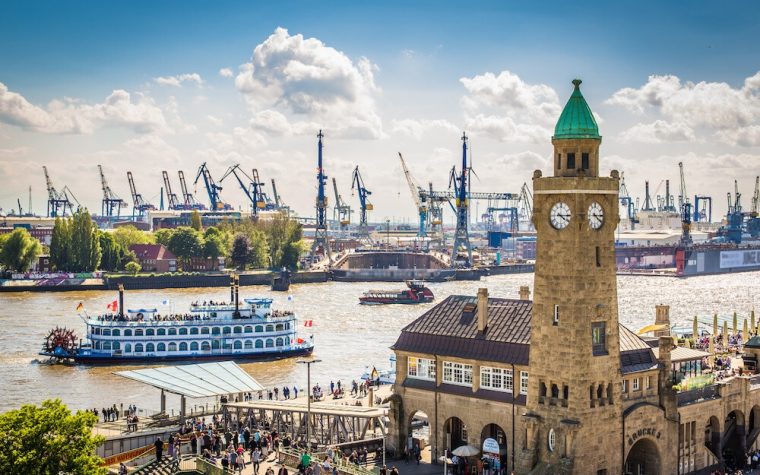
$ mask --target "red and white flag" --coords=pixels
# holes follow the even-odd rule
[[[304,326],[307,327],[312,327],[313,325],[313,320],[307,320],[304,322]]]
[[[107,309],[114,312],[118,309],[118,301],[114,300],[113,302],[107,305]]]

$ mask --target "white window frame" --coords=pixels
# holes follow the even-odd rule
[[[528,381],[529,373],[526,371],[520,371],[520,394],[527,395],[528,393]]]
[[[423,358],[409,356],[407,362],[407,377],[415,379],[435,381],[435,360]],[[412,372],[412,368],[414,368],[414,373]]]
[[[634,391],[638,391],[641,389],[641,385],[640,382],[641,382],[640,378],[634,378],[632,384],[632,390]]]
[[[628,380],[624,379],[622,381],[622,393],[624,393],[624,394],[628,392],[627,389],[627,381]]]
[[[450,384],[470,387],[472,386],[473,366],[469,364],[460,363],[448,361],[443,361],[443,382]]]
[[[491,390],[511,393],[513,389],[512,369],[485,366],[481,366],[480,370],[481,378],[481,382],[480,387],[482,388]],[[500,383],[495,382],[495,380],[500,380]],[[489,381],[486,383],[483,381]]]
[[[646,384],[646,388],[647,390],[651,389],[652,384],[651,383],[651,376],[647,376],[646,378],[645,376]]]

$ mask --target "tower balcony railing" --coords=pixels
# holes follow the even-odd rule
[[[717,383],[712,385],[706,386],[695,389],[683,391],[677,393],[677,402],[679,407],[708,401],[720,398],[721,396],[719,386]]]

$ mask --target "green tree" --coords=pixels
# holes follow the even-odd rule
[[[189,227],[179,227],[173,234],[169,243],[169,249],[183,264],[187,264],[190,258],[195,257],[201,257],[203,253],[203,241],[199,232]]]
[[[38,240],[30,235],[26,229],[22,228],[15,228],[7,237],[3,239],[2,249],[0,251],[0,263],[7,269],[19,272],[25,272],[30,268],[41,252],[42,247]]]
[[[151,244],[155,242],[154,236],[148,232],[142,231],[131,225],[121,226],[113,230],[113,236],[120,246],[126,250],[128,250],[131,245],[138,244]]]
[[[59,271],[68,271],[71,267],[71,233],[69,227],[70,222],[69,219],[56,217],[51,239],[50,252],[51,261],[55,269]]]
[[[101,251],[101,259],[99,268],[102,270],[111,271],[117,271],[124,268],[126,251],[116,240],[110,232],[99,231],[98,234]]]
[[[204,244],[203,251],[204,257],[210,258],[212,259],[213,267],[216,268],[218,264],[218,258],[226,255],[226,249],[224,241],[220,235],[212,235],[204,239]]]
[[[234,266],[241,270],[245,270],[245,267],[248,261],[250,250],[250,240],[246,234],[240,233],[235,235],[232,246],[231,256],[230,256]]]
[[[249,259],[248,261],[253,268],[265,268],[269,267],[270,261],[270,252],[267,237],[262,231],[255,230],[252,234],[250,242]]]
[[[59,400],[46,400],[39,406],[29,404],[0,415],[0,431],[3,435],[4,442],[0,446],[0,473],[11,475],[70,473],[76,475],[107,474],[106,468],[100,466],[102,459],[95,454],[95,448],[104,441],[103,437],[93,435],[92,429],[98,419],[93,413],[80,411],[74,414]]]
[[[163,228],[155,231],[153,235],[156,243],[161,244],[168,247],[171,237],[174,233],[174,229],[170,228]]]
[[[197,210],[193,210],[193,212],[191,216],[191,228],[197,231],[201,231],[202,229],[202,224],[201,217]]]
[[[131,261],[126,264],[125,269],[129,274],[134,275],[135,275],[141,271],[141,265],[135,261]]]
[[[71,237],[71,265],[69,270],[76,272],[90,272],[97,269],[101,258],[101,251],[97,227],[92,221],[89,212],[85,209],[81,209],[76,211],[72,217],[69,225]]]

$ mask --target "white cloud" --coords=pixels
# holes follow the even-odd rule
[[[453,133],[457,133],[461,132],[457,126],[446,120],[438,119],[424,119],[420,120],[414,119],[393,119],[391,126],[391,132],[403,134],[413,137],[418,140],[422,139],[425,134],[432,130],[437,129]]]
[[[695,141],[696,139],[693,129],[689,126],[683,123],[673,123],[662,120],[657,120],[651,123],[639,123],[620,134],[621,141],[626,142],[660,143],[665,142],[691,141]]]
[[[718,132],[717,136],[722,141],[733,145],[737,145],[745,147],[749,147],[760,146],[760,125],[750,125],[748,126],[731,129]]]
[[[0,149],[0,158],[6,159],[9,158],[16,158],[20,157],[25,156],[29,153],[29,148],[25,146],[19,146],[19,147]]]
[[[300,34],[290,35],[286,29],[277,28],[274,33],[254,49],[251,62],[243,64],[235,80],[236,87],[246,98],[254,113],[275,107],[288,122],[321,123],[330,135],[355,138],[376,139],[383,136],[381,120],[376,111],[375,96],[379,91],[373,77],[378,68],[365,57],[354,62],[342,52],[326,45],[316,38],[305,38]]]
[[[543,84],[528,84],[515,74],[509,71],[502,71],[498,75],[489,72],[469,78],[463,77],[460,81],[468,93],[461,101],[465,114],[465,123],[468,130],[482,133],[501,141],[536,141],[547,140],[551,135],[551,128],[561,112],[561,108],[557,94],[551,87]]]
[[[222,68],[218,71],[220,76],[225,78],[229,78],[233,77],[234,74],[231,68]]]
[[[198,86],[202,85],[204,81],[198,73],[186,73],[188,74],[183,74],[171,76],[165,76],[157,77],[153,78],[154,82],[160,85],[164,86],[181,87],[183,83],[187,82],[190,83],[194,83]]]
[[[92,105],[84,104],[75,99],[53,100],[44,108],[32,104],[20,94],[10,91],[4,84],[0,82],[0,121],[31,131],[58,134],[91,134],[96,128],[106,126],[119,126],[129,128],[139,133],[145,133],[167,129],[167,122],[162,111],[151,98],[140,94],[131,95],[125,90],[115,90],[101,103]]]
[[[518,153],[505,155],[497,159],[497,165],[513,170],[525,170],[527,171],[539,169],[545,169],[550,165],[549,157],[541,155],[532,151],[524,151]]]
[[[222,126],[224,122],[221,118],[211,115],[207,115],[206,118],[209,122],[216,126]]]

